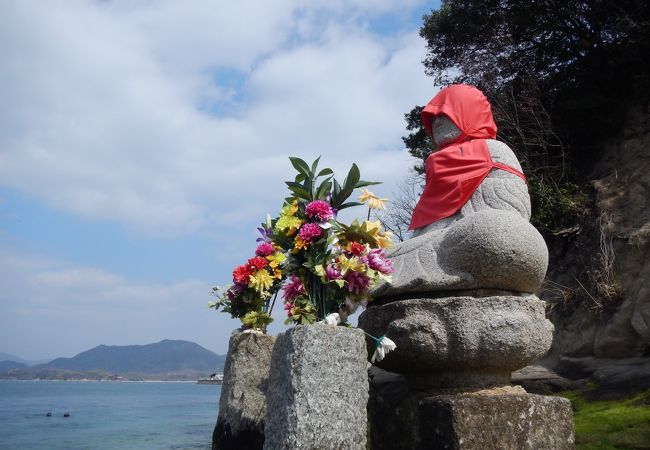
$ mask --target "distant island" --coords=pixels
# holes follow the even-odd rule
[[[100,345],[70,358],[57,358],[45,364],[40,364],[30,367],[22,361],[0,360],[0,379],[27,380],[155,380],[163,381],[178,380],[195,380],[223,370],[226,355],[218,355],[192,342],[180,340],[164,340],[157,343],[142,345],[114,346]]]

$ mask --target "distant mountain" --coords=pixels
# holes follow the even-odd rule
[[[24,368],[28,367],[28,365],[14,360],[4,360],[0,361],[0,371],[4,371],[6,370],[20,368]]]
[[[0,361],[10,361],[22,363],[28,366],[32,366],[38,364],[44,364],[52,360],[51,359],[33,360],[26,360],[18,356],[8,353],[0,352]]]
[[[198,372],[207,373],[222,371],[225,360],[225,355],[218,355],[206,349],[195,343],[181,340],[164,340],[158,343],[143,345],[113,346],[101,345],[70,358],[58,358],[37,368],[53,368],[77,371],[87,371],[100,370],[110,373],[123,374],[127,373],[148,374],[160,374]]]
[[[0,353],[0,361],[12,361],[24,363],[28,363],[25,360],[15,355],[7,353],[1,352]]]

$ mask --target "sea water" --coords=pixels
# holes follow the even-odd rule
[[[211,445],[211,434],[216,422],[221,386],[178,382],[89,382],[67,381],[0,381],[0,450],[40,449],[64,450],[99,449],[103,450],[126,449],[209,449]]]

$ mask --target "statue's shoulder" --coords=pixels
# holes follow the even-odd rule
[[[522,170],[519,161],[514,153],[510,147],[506,144],[500,141],[492,139],[486,139],[487,146],[490,153],[493,161],[510,166],[520,171]]]

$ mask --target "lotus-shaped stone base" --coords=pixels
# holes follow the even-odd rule
[[[359,318],[359,327],[375,336],[385,335],[397,344],[397,349],[389,354],[377,366],[389,371],[404,374],[412,385],[420,389],[431,388],[478,387],[509,384],[511,372],[526,366],[547,352],[552,343],[553,325],[545,317],[545,303],[533,295],[520,296],[462,297],[429,298],[402,300],[368,308]],[[367,339],[369,355],[374,352],[374,341]]]

